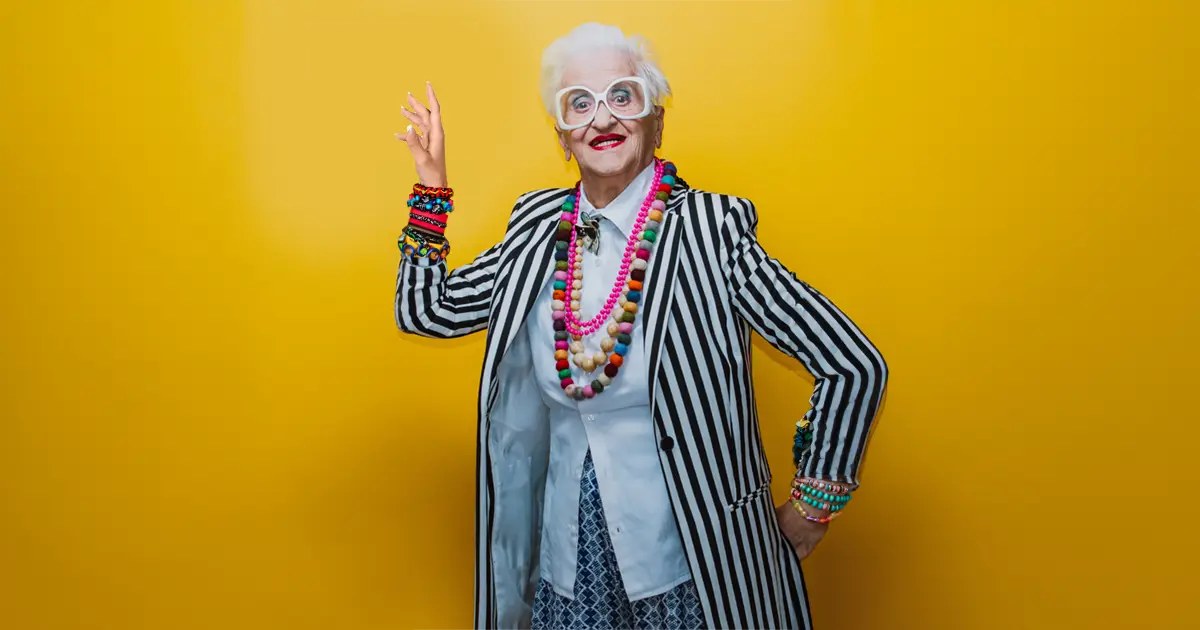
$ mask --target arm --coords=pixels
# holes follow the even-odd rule
[[[500,263],[501,243],[480,254],[473,262],[447,273],[446,259],[440,255],[434,263],[429,257],[402,255],[395,288],[394,312],[396,324],[404,332],[430,337],[443,338],[463,336],[486,328],[489,315],[494,279]],[[412,153],[421,185],[443,190],[447,180],[440,104],[431,85],[427,82],[428,109],[409,92],[407,101],[412,110],[402,109],[403,115],[410,121],[405,134],[395,134],[406,143]],[[440,225],[410,221],[410,226],[436,244],[445,243],[444,232],[448,214],[452,209],[452,204],[441,203],[433,199],[434,206],[425,206],[425,219],[432,219]],[[435,195],[451,193],[447,190],[426,191]],[[400,243],[408,243],[406,235]],[[418,204],[413,211],[422,209]]]
[[[721,233],[726,254],[722,267],[737,311],[755,330],[780,351],[800,361],[816,380],[809,411],[803,416],[811,431],[811,445],[798,444],[794,457],[800,476],[829,480],[857,488],[859,470],[871,428],[886,385],[887,366],[879,352],[856,325],[828,299],[773,258],[760,246],[756,238],[757,216],[753,203],[743,199],[733,199]]]
[[[422,265],[417,261],[403,256],[397,275],[394,309],[396,323],[401,331],[428,337],[447,338],[463,336],[487,328],[494,278],[500,262],[501,244],[496,244],[469,263],[448,273],[445,259],[431,265]]]

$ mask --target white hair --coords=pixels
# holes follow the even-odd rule
[[[567,64],[577,56],[601,50],[615,50],[629,54],[635,66],[636,74],[646,82],[650,98],[654,104],[661,105],[670,94],[670,87],[665,75],[655,60],[649,40],[637,35],[627,36],[619,27],[591,22],[583,24],[551,44],[545,49],[542,57],[539,89],[544,106],[551,116],[555,115],[556,92],[563,87],[561,83]]]

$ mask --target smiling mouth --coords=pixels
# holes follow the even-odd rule
[[[589,143],[589,146],[595,150],[601,151],[616,148],[625,142],[625,136],[614,134],[608,134],[606,135],[598,136]]]

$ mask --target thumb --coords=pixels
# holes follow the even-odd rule
[[[404,140],[418,164],[423,163],[429,156],[427,151],[421,144],[420,138],[415,131],[413,125],[409,124],[404,134],[394,134],[399,138]]]

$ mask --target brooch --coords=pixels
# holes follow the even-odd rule
[[[594,255],[598,254],[600,234],[598,217],[587,213],[581,213],[580,216],[581,223],[577,226],[579,239],[584,247]]]

